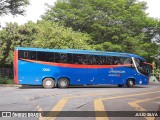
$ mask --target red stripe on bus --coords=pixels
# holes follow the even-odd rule
[[[32,60],[24,59],[20,59],[28,62],[31,62],[43,64],[54,66],[66,67],[73,68],[113,68],[118,67],[131,66],[131,64],[127,64],[115,65],[90,65],[76,64],[72,64],[60,63],[48,62],[40,61]]]
[[[14,81],[17,85],[18,83],[18,51],[16,49],[14,52]]]

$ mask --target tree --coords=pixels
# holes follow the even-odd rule
[[[18,25],[16,24],[7,24],[7,26],[4,30],[0,31],[0,52],[1,50],[0,59],[0,64],[1,66],[5,64],[11,63],[11,62],[12,57],[11,59],[9,58],[14,55],[11,55],[13,54],[13,50],[12,53],[10,52],[11,50],[12,42],[13,42],[15,38],[14,33],[15,35],[15,29],[17,29]]]
[[[75,30],[79,30],[83,32],[87,32],[93,36],[94,43],[100,43],[105,42],[111,40],[117,44],[117,40],[120,44],[121,38],[125,39],[121,35],[122,33],[129,34],[137,35],[141,30],[139,27],[143,26],[143,22],[146,18],[146,13],[142,10],[145,9],[145,3],[143,2],[139,3],[135,3],[136,0],[106,0],[58,0],[58,2],[54,5],[56,6],[50,6],[50,8],[43,17],[43,18],[47,20],[51,20],[57,22],[57,21],[63,23],[66,27],[71,27]]]
[[[90,43],[94,49],[98,49],[108,51],[118,51],[129,52],[141,55],[150,61],[152,55],[156,53],[158,45],[152,42],[151,39],[155,38],[156,31],[154,31],[158,21],[155,19],[148,17],[145,11],[147,7],[145,2],[139,2],[136,0],[58,0],[54,6],[48,6],[48,10],[42,17],[44,20],[48,20],[60,23],[66,27],[72,27],[73,30],[77,31],[81,31],[81,32],[90,34],[92,38],[92,42]],[[149,31],[145,32],[142,30],[146,29]]]
[[[6,24],[6,27],[1,30],[0,33],[0,53],[1,51],[0,56],[0,66],[12,65],[13,63],[13,54],[14,48],[19,46],[24,47],[30,47],[28,46],[32,47],[32,45],[34,38],[34,34],[36,34],[36,28],[35,30],[34,26],[32,22],[30,22],[25,25],[20,26],[19,27],[17,23],[10,23]]]
[[[15,47],[32,47],[51,48],[67,48],[84,49],[88,49],[90,48],[87,43],[91,39],[89,35],[80,32],[76,32],[74,31],[70,28],[66,28],[56,23],[54,23],[47,21],[38,21],[37,23],[29,22],[23,25],[19,26],[18,25],[17,23],[8,23],[4,29],[0,30],[0,66],[12,65],[13,63],[13,52]]]
[[[86,43],[90,41],[90,39],[91,39],[89,35],[79,32],[76,32],[74,31],[70,28],[66,28],[62,26],[59,25],[59,24],[47,21],[38,21],[37,26],[38,33],[37,34],[35,39],[34,44],[36,47],[49,48],[66,48],[85,49],[89,49],[88,43]]]
[[[0,16],[9,14],[10,13],[13,15],[18,15],[16,14],[23,15],[24,15],[25,9],[24,9],[28,4],[29,6],[29,0],[0,0]]]

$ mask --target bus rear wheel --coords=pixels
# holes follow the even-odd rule
[[[46,89],[52,89],[54,87],[54,83],[55,83],[53,79],[51,78],[45,78],[43,81],[43,87]]]
[[[58,81],[58,87],[61,88],[67,88],[69,85],[69,80],[66,78],[60,78]]]
[[[131,87],[130,88],[134,86],[134,80],[132,79],[128,79],[127,82],[127,87]]]

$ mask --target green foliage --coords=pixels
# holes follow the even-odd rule
[[[25,9],[24,9],[28,4],[29,6],[29,0],[0,0],[0,16],[9,14],[10,13],[13,15],[18,15],[16,14],[23,15],[24,15]]]
[[[106,50],[109,51],[122,52],[123,51],[121,46],[117,44],[113,44],[110,42],[105,42],[101,44],[93,45],[92,47],[97,50],[106,51]]]
[[[65,48],[86,49],[90,49],[90,46],[88,46],[88,43],[91,39],[89,35],[80,32],[76,32],[74,31],[70,28],[66,28],[55,23],[47,21],[38,21],[37,23],[29,22],[24,25],[18,26],[18,24],[14,23],[8,23],[4,29],[0,30],[0,53],[1,51],[0,58],[0,66],[12,65],[13,63],[13,54],[14,48],[19,46],[22,47],[32,47],[51,48]]]
[[[146,58],[147,60],[152,61],[153,58],[149,57],[157,54],[157,50],[159,46],[151,41],[153,38],[157,40],[160,39],[160,37],[156,37],[159,33],[160,24],[157,19],[149,18],[145,12],[146,8],[146,2],[139,2],[136,0],[79,0],[58,0],[54,6],[48,6],[48,11],[41,17],[45,20],[48,20],[56,22],[60,22],[62,24],[67,27],[71,27],[75,30],[90,34],[92,38],[92,40],[90,43],[93,48],[98,50],[113,51],[120,51],[134,53],[142,56]]]
[[[0,58],[0,66],[1,66],[4,65],[2,66],[9,64],[7,65],[12,65],[13,61],[13,53],[14,49],[16,46],[27,47],[32,46],[32,42],[34,39],[34,34],[36,34],[36,29],[34,27],[32,22],[29,22],[29,23],[23,26],[18,26],[18,24],[16,23],[8,23],[4,29],[0,31],[0,53],[1,51]]]
[[[97,44],[98,43],[106,42],[106,39],[113,42],[113,43],[117,43],[117,42],[121,43],[121,40],[126,39],[121,36],[123,34],[129,34],[137,35],[137,33],[141,32],[141,28],[143,28],[144,20],[146,19],[146,15],[143,9],[145,9],[145,3],[141,2],[142,3],[134,3],[137,1],[135,0],[128,1],[124,0],[73,0],[58,0],[58,1],[55,5],[55,6],[50,7],[50,8],[43,17],[43,19],[61,22],[63,24],[67,27],[71,27],[75,30],[79,30],[83,32],[87,32],[93,36],[93,42]],[[114,37],[112,36],[116,36],[116,38]]]
[[[14,81],[11,79],[7,77],[0,77],[0,84],[14,84]]]
[[[87,45],[91,38],[90,39],[89,35],[80,32],[76,32],[74,31],[70,28],[66,28],[62,26],[61,26],[56,23],[45,21],[39,21],[37,24],[37,31],[38,31],[33,44],[37,47],[48,48],[61,48],[65,49],[68,48],[83,49],[87,49],[91,48]]]

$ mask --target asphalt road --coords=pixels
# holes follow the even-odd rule
[[[15,116],[11,118],[9,117],[5,117],[5,113],[0,119],[3,120],[22,120],[20,119],[29,120],[54,120],[52,119],[61,120],[82,120],[80,119],[87,120],[160,120],[160,117],[147,117],[140,113],[141,117],[130,117],[130,113],[127,111],[136,111],[134,112],[143,111],[160,111],[160,84],[151,84],[146,86],[136,86],[133,88],[129,88],[125,87],[119,88],[116,86],[101,86],[79,87],[72,87],[65,89],[53,88],[55,89],[45,89],[41,87],[21,87],[23,88],[15,87],[0,87],[0,111],[20,111],[20,112],[24,111],[46,111],[46,113],[44,112],[43,117],[37,116],[35,117],[25,118],[21,113],[19,117]],[[118,117],[114,116],[110,116],[110,111],[119,111],[118,113],[119,115],[124,113],[124,116],[120,116]],[[60,111],[71,111],[64,113],[64,117],[50,117],[55,113],[57,114],[54,116],[62,115]],[[73,117],[76,112],[74,111],[79,111],[80,114],[79,117]],[[87,116],[87,114],[91,114],[94,113],[95,117]],[[74,115],[70,117],[66,117],[65,114]],[[106,112],[98,112],[96,111],[108,111]],[[55,111],[57,112],[49,112],[51,111]]]

